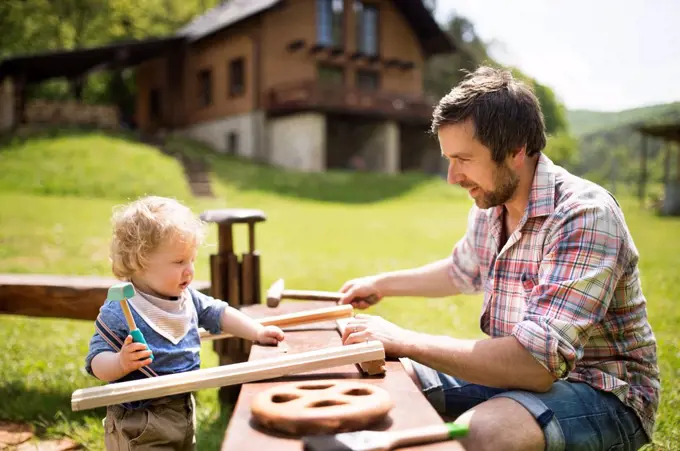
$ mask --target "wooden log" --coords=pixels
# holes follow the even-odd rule
[[[268,317],[255,319],[263,325],[274,325],[281,328],[300,325],[352,317],[354,308],[350,305],[342,305],[327,308],[315,309]],[[210,340],[234,337],[231,333],[213,334],[201,328],[199,332],[202,340]]]
[[[221,387],[269,379],[294,374],[375,360],[384,359],[384,347],[378,340],[346,346],[338,346],[272,358],[192,371],[184,373],[167,375],[76,390],[72,395],[72,411],[78,411],[116,404],[191,392],[197,390]]]
[[[385,367],[386,363],[384,358],[378,360],[372,361],[368,361],[359,363],[358,365],[363,373],[369,375],[377,375],[384,374],[386,371]],[[335,321],[341,337],[343,336],[346,325],[349,320],[342,318]]]
[[[99,312],[100,307],[104,304],[110,286],[120,282],[114,278],[87,276],[75,276],[28,274],[0,274],[0,314],[12,314],[39,317],[47,317],[90,320],[95,320]],[[209,291],[210,283],[201,281],[194,281],[191,286],[196,289],[205,293]]]

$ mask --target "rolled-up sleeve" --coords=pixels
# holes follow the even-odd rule
[[[588,206],[565,209],[562,218],[557,221],[547,242],[547,251],[540,265],[538,277],[526,301],[526,309],[523,319],[514,326],[512,334],[546,369],[558,379],[566,378],[583,354],[583,350],[593,328],[605,316],[625,263],[623,230],[613,213],[605,207]]]
[[[468,216],[468,224],[466,234],[457,242],[452,251],[451,258],[451,264],[449,268],[449,277],[451,282],[461,293],[468,294],[473,294],[481,291],[482,285],[481,274],[474,241],[474,232],[480,228],[476,223],[477,212],[477,208],[472,208]]]

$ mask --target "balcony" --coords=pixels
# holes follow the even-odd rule
[[[266,109],[269,115],[275,116],[307,111],[317,111],[327,113],[346,114],[398,120],[403,122],[422,123],[427,123],[431,120],[433,107],[422,98],[415,98],[395,93],[388,93],[380,91],[370,92],[346,88],[342,86],[323,85],[315,81],[301,81],[278,86],[273,88],[267,93],[266,102]]]

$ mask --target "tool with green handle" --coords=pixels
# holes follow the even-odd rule
[[[107,298],[112,301],[120,301],[129,329],[129,334],[133,337],[133,342],[144,343],[149,350],[149,347],[141,331],[137,327],[129,307],[127,300],[135,295],[135,291],[133,285],[128,282],[123,282],[118,284],[114,285],[109,288]],[[149,357],[153,362],[154,358],[152,353]]]
[[[443,424],[435,425],[398,431],[363,431],[343,433],[332,435],[321,435],[302,437],[303,451],[386,451],[401,447],[448,440],[466,436],[468,432],[468,426],[454,423],[445,423]]]

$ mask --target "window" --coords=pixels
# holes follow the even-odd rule
[[[157,87],[150,90],[149,97],[149,115],[150,119],[154,120],[156,119],[160,119],[161,115],[161,106],[160,91]]]
[[[379,90],[380,86],[380,80],[379,73],[375,71],[363,70],[358,70],[356,76],[356,85],[359,90],[366,91],[375,91]]]
[[[227,153],[231,155],[238,155],[238,148],[239,142],[238,137],[239,139],[238,133],[234,131],[230,131],[227,135]]]
[[[198,73],[198,87],[199,107],[205,107],[210,105],[212,101],[212,70],[206,69],[202,70]]]
[[[378,55],[379,25],[379,15],[378,6],[364,3],[363,1],[355,1],[354,8],[356,16],[357,28],[357,50],[362,53],[370,56],[374,56]]]
[[[317,24],[317,43],[326,46],[339,47],[343,47],[344,5],[343,7],[344,0],[317,0],[316,3],[317,8],[316,12]]]
[[[344,83],[344,69],[339,66],[330,65],[326,64],[320,64],[318,67],[318,79],[321,84],[327,86],[342,86]]]
[[[232,97],[242,96],[245,92],[245,69],[244,58],[238,58],[230,61],[228,70],[229,76],[229,95]]]

